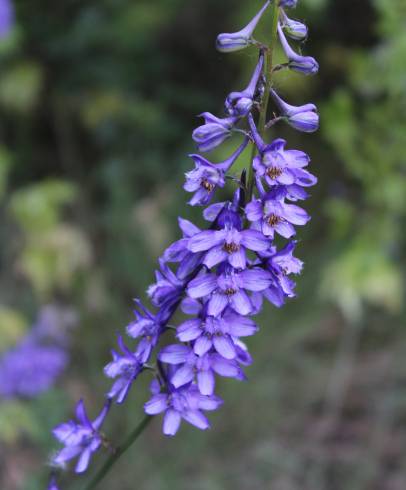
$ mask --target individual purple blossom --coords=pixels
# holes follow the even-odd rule
[[[205,430],[210,427],[210,423],[202,411],[212,411],[218,409],[223,402],[219,397],[213,395],[209,396],[201,394],[195,385],[189,384],[180,388],[176,389],[168,382],[167,392],[160,393],[160,388],[158,384],[154,382],[151,385],[152,398],[144,405],[145,412],[150,415],[156,415],[165,412],[163,422],[163,433],[168,436],[173,436],[177,433],[182,419],[201,430]]]
[[[211,273],[202,274],[190,282],[187,289],[187,294],[193,299],[209,297],[207,311],[208,315],[213,316],[220,315],[225,309],[228,306],[241,315],[248,315],[252,310],[252,304],[245,290],[252,291],[261,291],[267,288],[271,281],[270,274],[266,271],[259,269],[248,269],[241,272],[237,272],[231,269],[226,270],[218,275]]]
[[[244,117],[250,112],[253,106],[258,84],[263,73],[264,61],[264,55],[261,53],[259,60],[250,82],[246,89],[241,92],[233,92],[229,94],[226,100],[225,105],[226,112],[231,116]]]
[[[0,38],[6,37],[10,31],[14,23],[14,8],[11,0],[0,0]]]
[[[217,50],[224,53],[237,51],[246,48],[252,41],[252,35],[257,25],[265,11],[271,3],[270,0],[268,0],[261,9],[248,24],[244,28],[237,32],[231,33],[224,33],[220,34],[217,38],[216,45]]]
[[[253,320],[226,310],[222,316],[218,317],[207,316],[203,318],[196,318],[187,320],[177,327],[177,338],[182,342],[189,342],[193,341],[193,349],[196,354],[201,356],[213,349],[225,359],[235,359],[238,354],[238,347],[237,342],[239,338],[253,335],[258,331],[258,327]]]
[[[264,201],[260,199],[255,199],[246,205],[246,213],[247,219],[253,223],[254,229],[261,230],[264,235],[273,239],[276,232],[284,238],[290,238],[295,235],[295,230],[294,225],[304,226],[310,219],[310,217],[305,210],[293,204],[288,204],[275,198],[266,198]]]
[[[295,184],[306,187],[315,185],[317,182],[317,178],[303,168],[308,165],[310,160],[307,154],[301,151],[295,150],[285,150],[286,141],[282,139],[276,139],[271,144],[266,147],[265,151],[254,159],[253,165],[257,176],[264,179],[269,186],[284,185],[288,186]]]
[[[225,174],[232,166],[244,150],[248,143],[247,137],[244,141],[230,157],[222,162],[218,163],[212,163],[200,155],[196,154],[189,155],[194,161],[195,165],[195,169],[186,173],[186,181],[183,188],[188,192],[194,192],[193,198],[188,203],[193,206],[202,205],[207,205],[211,200],[215,192],[218,187],[222,188],[225,184]]]
[[[78,459],[75,469],[76,474],[85,472],[89,464],[92,454],[98,450],[102,444],[102,437],[99,431],[110,408],[110,400],[107,401],[97,418],[92,423],[88,418],[83,400],[79,400],[75,411],[77,422],[72,420],[66,423],[61,424],[53,429],[53,434],[65,447],[58,452],[52,461],[55,466],[64,466],[69,461],[77,457]]]
[[[310,133],[318,130],[319,126],[319,116],[317,112],[317,108],[314,104],[310,103],[300,106],[294,106],[287,103],[273,90],[271,90],[271,94],[280,110],[282,115],[293,128],[299,131]]]
[[[237,117],[219,118],[208,112],[199,115],[205,119],[205,124],[200,126],[194,130],[192,137],[197,144],[198,150],[203,152],[207,152],[212,150],[218,146],[231,136],[231,131],[238,119]]]
[[[177,389],[193,381],[196,377],[198,389],[202,395],[213,395],[215,386],[215,374],[225,377],[229,377],[241,380],[245,379],[245,376],[241,370],[237,362],[232,359],[228,359],[216,353],[206,353],[200,356],[196,355],[193,349],[186,345],[178,344],[175,344],[164,347],[160,352],[158,356],[159,360],[167,364],[177,366],[171,375],[170,382]]]
[[[114,349],[112,352],[113,361],[105,366],[104,373],[110,378],[116,379],[112,387],[106,396],[112,399],[116,398],[117,403],[121,404],[126,398],[133,383],[143,369],[144,365],[140,357],[129,350],[125,344],[121,336],[118,336],[118,343],[122,354],[117,353]]]
[[[140,362],[145,363],[149,360],[152,349],[156,346],[162,329],[156,317],[144,306],[140,300],[136,299],[135,302],[137,307],[134,312],[136,319],[127,326],[126,330],[128,335],[133,338],[140,338],[140,341],[137,347],[136,355],[140,360]]]
[[[195,235],[189,240],[188,249],[194,253],[203,252],[207,252],[204,258],[203,262],[209,269],[222,262],[227,262],[236,269],[243,269],[246,267],[247,259],[246,253],[247,249],[257,252],[264,251],[269,247],[269,240],[259,232],[254,230],[239,230],[231,226],[226,226],[223,230],[211,230],[203,231]]]
[[[285,54],[288,59],[289,68],[293,70],[301,73],[307,75],[313,75],[317,73],[319,69],[319,66],[317,62],[313,57],[307,56],[302,56],[298,54],[292,49],[287,40],[285,36],[282,28],[280,24],[278,24],[278,34]]]

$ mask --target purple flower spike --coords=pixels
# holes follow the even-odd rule
[[[254,229],[261,230],[264,235],[272,239],[274,238],[275,232],[285,238],[290,238],[296,234],[295,229],[293,225],[305,225],[310,219],[309,215],[301,208],[292,204],[287,204],[276,199],[268,199],[263,202],[259,199],[250,202],[246,208],[246,213],[248,220],[252,222]]]
[[[220,34],[217,38],[216,45],[217,50],[224,53],[237,51],[246,48],[252,41],[251,37],[257,25],[265,11],[270,4],[270,0],[268,0],[261,9],[249,23],[246,27],[239,31],[234,33],[224,33]]]
[[[14,9],[11,0],[0,0],[0,38],[6,37],[10,31],[13,25],[14,21]]]
[[[226,112],[231,116],[245,117],[251,110],[253,106],[258,84],[263,71],[264,61],[264,57],[261,53],[260,58],[248,87],[243,92],[232,92],[227,98],[225,104]]]
[[[287,103],[282,99],[279,96],[274,90],[271,90],[271,94],[280,109],[281,113],[288,123],[290,125],[295,129],[304,132],[310,133],[316,131],[319,127],[319,116],[317,112],[317,107],[311,103],[300,106],[293,106]]]
[[[317,73],[319,69],[319,66],[317,62],[313,57],[307,56],[302,56],[296,53],[290,46],[284,34],[280,24],[278,24],[278,30],[279,38],[281,42],[285,54],[289,61],[289,68],[295,71],[302,73],[306,75],[313,75]]]
[[[76,416],[78,423],[72,420],[66,423],[61,424],[52,431],[54,435],[65,447],[58,452],[52,461],[54,465],[63,467],[69,461],[74,458],[79,458],[75,468],[75,473],[81,473],[85,472],[89,464],[92,454],[98,450],[102,443],[102,437],[99,431],[109,410],[111,403],[110,399],[106,402],[98,417],[92,423],[88,418],[83,400],[80,400],[76,407]]]
[[[309,187],[316,184],[317,178],[302,168],[309,164],[310,159],[306,153],[296,150],[285,150],[286,141],[282,139],[277,139],[270,144],[261,155],[256,157],[253,164],[257,177],[264,178],[269,186],[285,185],[287,186],[295,184],[299,186]]]
[[[118,337],[118,342],[122,355],[117,353],[115,350],[112,350],[113,361],[106,365],[104,369],[104,374],[110,378],[117,378],[112,387],[106,397],[113,399],[116,398],[117,403],[121,404],[125,399],[133,383],[143,368],[143,364],[138,356],[131,352],[125,345],[121,336]]]
[[[193,192],[195,193],[189,203],[191,206],[206,205],[211,201],[217,187],[223,188],[225,184],[225,174],[235,162],[244,150],[248,143],[247,137],[240,147],[226,160],[220,163],[214,164],[197,154],[188,155],[194,160],[195,165],[195,169],[185,174],[186,178],[186,182],[183,188],[188,192]]]
[[[220,119],[208,112],[199,115],[205,119],[205,124],[200,126],[194,130],[192,137],[197,144],[199,151],[206,152],[213,150],[231,136],[231,130],[239,118],[233,117]]]
[[[152,397],[144,406],[145,412],[150,415],[156,415],[165,412],[163,423],[163,433],[168,436],[173,436],[177,433],[182,419],[201,430],[207,430],[210,426],[209,422],[201,410],[208,411],[216,410],[223,403],[221,399],[213,395],[211,396],[202,395],[196,386],[190,384],[177,389],[169,384],[167,393],[157,393],[154,388]]]
[[[298,21],[291,19],[285,14],[283,14],[283,25],[282,23],[283,30],[287,36],[288,36],[292,39],[299,41],[302,41],[306,39],[308,35],[308,29],[306,25]]]

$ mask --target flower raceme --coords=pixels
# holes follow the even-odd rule
[[[115,381],[106,396],[108,408],[113,398],[118,405],[125,400],[137,377],[145,371],[152,373],[151,398],[144,405],[145,413],[151,416],[163,414],[163,434],[174,436],[183,421],[203,430],[209,429],[210,424],[205,412],[218,409],[224,403],[215,393],[217,377],[225,377],[241,381],[246,379],[243,369],[253,362],[243,338],[256,334],[259,328],[252,318],[261,311],[264,299],[279,308],[296,294],[293,277],[302,271],[303,263],[294,256],[297,228],[307,224],[311,217],[297,202],[308,198],[307,189],[318,181],[307,169],[311,159],[303,151],[290,148],[285,140],[278,138],[269,141],[265,131],[282,119],[295,129],[307,133],[318,129],[319,120],[316,107],[312,103],[296,107],[282,100],[272,87],[271,77],[278,72],[268,66],[274,46],[267,46],[252,39],[254,30],[267,9],[272,8],[275,30],[270,37],[279,40],[289,61],[284,67],[305,74],[314,74],[319,66],[313,58],[299,55],[290,47],[284,33],[294,40],[303,40],[307,35],[307,26],[289,19],[283,9],[296,6],[296,1],[278,1],[268,1],[244,29],[232,34],[219,34],[216,47],[222,52],[232,52],[249,46],[258,50],[258,60],[247,88],[243,91],[230,93],[226,99],[226,117],[219,117],[207,112],[203,113],[204,123],[193,132],[193,138],[200,152],[209,152],[233,136],[244,139],[226,160],[216,164],[199,154],[190,155],[196,168],[186,173],[184,189],[192,195],[189,205],[204,206],[203,216],[209,226],[201,227],[179,217],[181,237],[167,248],[161,256],[155,282],[146,290],[155,311],[148,309],[136,299],[135,319],[127,327],[127,335],[137,343],[131,348],[119,337],[120,352],[112,351],[113,359],[105,368],[105,375]],[[78,424],[71,422],[56,430],[55,435],[65,446],[53,462],[62,463],[78,455],[79,461],[75,471],[84,471],[91,455],[101,446],[100,425],[107,412],[106,407],[95,423],[88,422],[81,404],[77,411]],[[248,181],[245,170],[239,178],[232,169],[249,143],[253,152]],[[260,114],[266,114],[270,94],[280,111],[280,116],[267,122]],[[224,194],[228,183],[234,188],[226,201],[216,202],[216,196],[220,188]],[[178,308],[188,317],[176,325],[169,324]],[[160,347],[160,340],[164,335],[172,337],[167,346]]]

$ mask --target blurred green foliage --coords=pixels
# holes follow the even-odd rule
[[[73,362],[60,387],[32,402],[16,401],[0,403],[1,487],[7,490],[38,490],[45,487],[43,463],[54,444],[49,431],[53,424],[70,415],[75,401],[82,396],[95,414],[107,385],[100,372],[116,335],[131,317],[131,297],[143,296],[163,247],[178,237],[176,218],[179,214],[203,225],[199,211],[185,207],[186,194],[180,191],[184,173],[192,164],[185,155],[193,151],[190,135],[197,122],[195,115],[207,110],[218,114],[227,92],[243,88],[256,60],[252,51],[229,57],[214,52],[214,39],[218,32],[234,30],[259,8],[256,2],[201,0],[100,0],[16,1],[17,24],[10,37],[0,42],[0,235],[0,352],[20,340],[42,302],[60,301],[72,305],[80,313],[81,322],[72,351]],[[259,321],[262,332],[249,344],[256,362],[248,371],[250,384],[221,383],[219,389],[227,404],[213,419],[214,430],[206,435],[184,428],[176,440],[163,440],[156,423],[102,488],[130,489],[136,480],[139,489],[249,490],[403,490],[406,486],[406,463],[401,455],[406,439],[402,422],[406,414],[404,360],[406,336],[404,331],[406,190],[404,147],[406,130],[406,12],[404,0],[302,0],[294,16],[306,19],[312,35],[303,49],[319,59],[322,72],[314,79],[279,73],[276,83],[283,96],[294,103],[316,102],[321,110],[322,132],[304,136],[280,125],[274,134],[287,138],[291,148],[304,148],[312,157],[312,170],[320,179],[308,204],[314,220],[300,235],[299,255],[307,264],[298,284],[298,299],[279,311],[269,307]],[[326,400],[342,339],[357,324],[357,357],[343,357],[352,374],[339,419],[325,438],[323,428],[331,415]],[[138,421],[147,388],[142,381],[125,405],[113,415],[108,428],[117,443]],[[225,158],[235,148],[232,141],[213,155],[213,161]],[[249,152],[245,152],[238,171],[248,164]],[[266,38],[266,25],[259,36]]]

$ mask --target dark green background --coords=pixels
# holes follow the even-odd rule
[[[17,23],[10,37],[0,42],[0,194],[1,202],[0,297],[0,350],[4,351],[20,338],[42,304],[60,302],[74,306],[80,315],[80,325],[73,335],[72,363],[57,388],[33,401],[0,402],[0,488],[7,490],[39,490],[45,487],[46,457],[56,446],[50,435],[51,426],[71,416],[73,405],[81,395],[94,415],[109,384],[101,373],[117,331],[122,331],[131,317],[131,298],[143,294],[152,279],[156,260],[166,245],[179,236],[176,223],[178,214],[202,224],[199,210],[187,208],[182,174],[192,167],[187,154],[195,150],[190,133],[198,123],[196,115],[206,110],[219,114],[227,92],[244,88],[256,61],[254,49],[227,56],[214,51],[216,33],[240,29],[261,5],[261,1],[223,0],[58,0],[20,0],[16,2]],[[282,95],[292,103],[317,102],[321,115],[321,131],[313,135],[302,135],[279,125],[272,134],[287,138],[290,147],[305,149],[312,157],[312,170],[320,179],[306,205],[314,219],[300,232],[298,254],[307,264],[298,282],[298,298],[279,311],[269,306],[259,320],[261,332],[248,342],[256,362],[247,371],[248,383],[225,380],[218,384],[226,405],[211,417],[213,429],[205,434],[185,425],[174,440],[162,437],[158,419],[117,466],[99,490],[265,490],[404,490],[406,486],[406,339],[404,310],[406,182],[406,4],[404,0],[302,0],[292,16],[306,20],[312,34],[303,49],[320,61],[320,74],[310,78],[282,72],[275,82]],[[138,382],[125,405],[113,411],[105,430],[116,443],[141,419],[141,405],[148,397],[146,380]],[[230,154],[236,142],[229,142],[212,157],[220,159]],[[81,479],[76,478],[61,488],[80,488]],[[267,39],[267,16],[259,37]],[[92,470],[104,457],[98,455]]]

